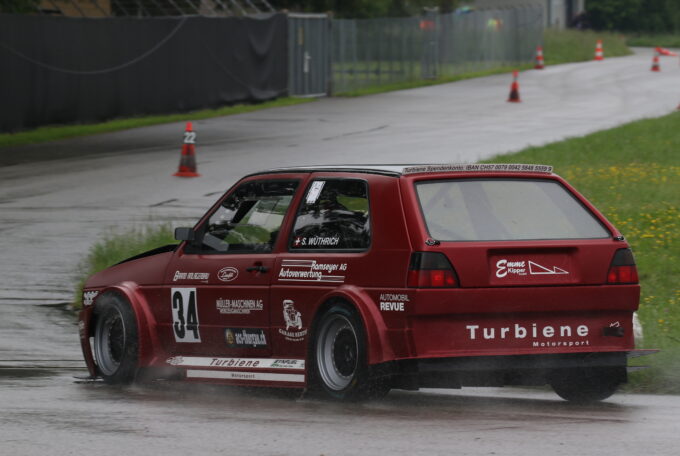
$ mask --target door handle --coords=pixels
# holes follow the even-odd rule
[[[263,273],[268,271],[270,269],[262,265],[257,265],[255,266],[247,267],[246,270],[248,272],[259,272]]]

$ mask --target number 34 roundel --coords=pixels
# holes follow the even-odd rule
[[[196,288],[173,288],[171,293],[172,301],[173,329],[176,342],[181,343],[192,343],[201,342],[199,330],[199,322],[196,301]]]

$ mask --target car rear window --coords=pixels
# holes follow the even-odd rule
[[[463,180],[442,180],[417,182],[416,188],[422,211],[430,236],[441,241],[479,241],[605,238],[611,235],[592,214],[565,188],[556,181],[520,179],[467,179]]]

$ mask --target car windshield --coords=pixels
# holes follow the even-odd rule
[[[461,179],[417,182],[416,188],[422,211],[430,236],[441,241],[473,241],[607,238],[611,235],[594,216],[565,188],[557,182],[548,180],[510,179]]]

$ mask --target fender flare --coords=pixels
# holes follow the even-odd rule
[[[372,365],[395,360],[394,352],[388,337],[388,331],[383,318],[376,304],[366,291],[359,287],[348,285],[344,285],[321,297],[320,303],[313,321],[315,326],[319,315],[319,312],[328,301],[340,299],[348,302],[356,308],[360,315],[365,329],[367,350],[367,361],[368,365]]]
[[[138,353],[138,359],[139,367],[144,367],[153,363],[156,359],[161,345],[155,330],[157,324],[146,299],[139,291],[139,285],[134,282],[128,281],[101,289],[93,303],[92,310],[89,314],[90,319],[85,323],[88,330],[88,337],[93,335],[92,318],[94,318],[97,301],[101,296],[109,293],[113,293],[122,296],[130,305],[135,316],[137,327],[139,340]]]

